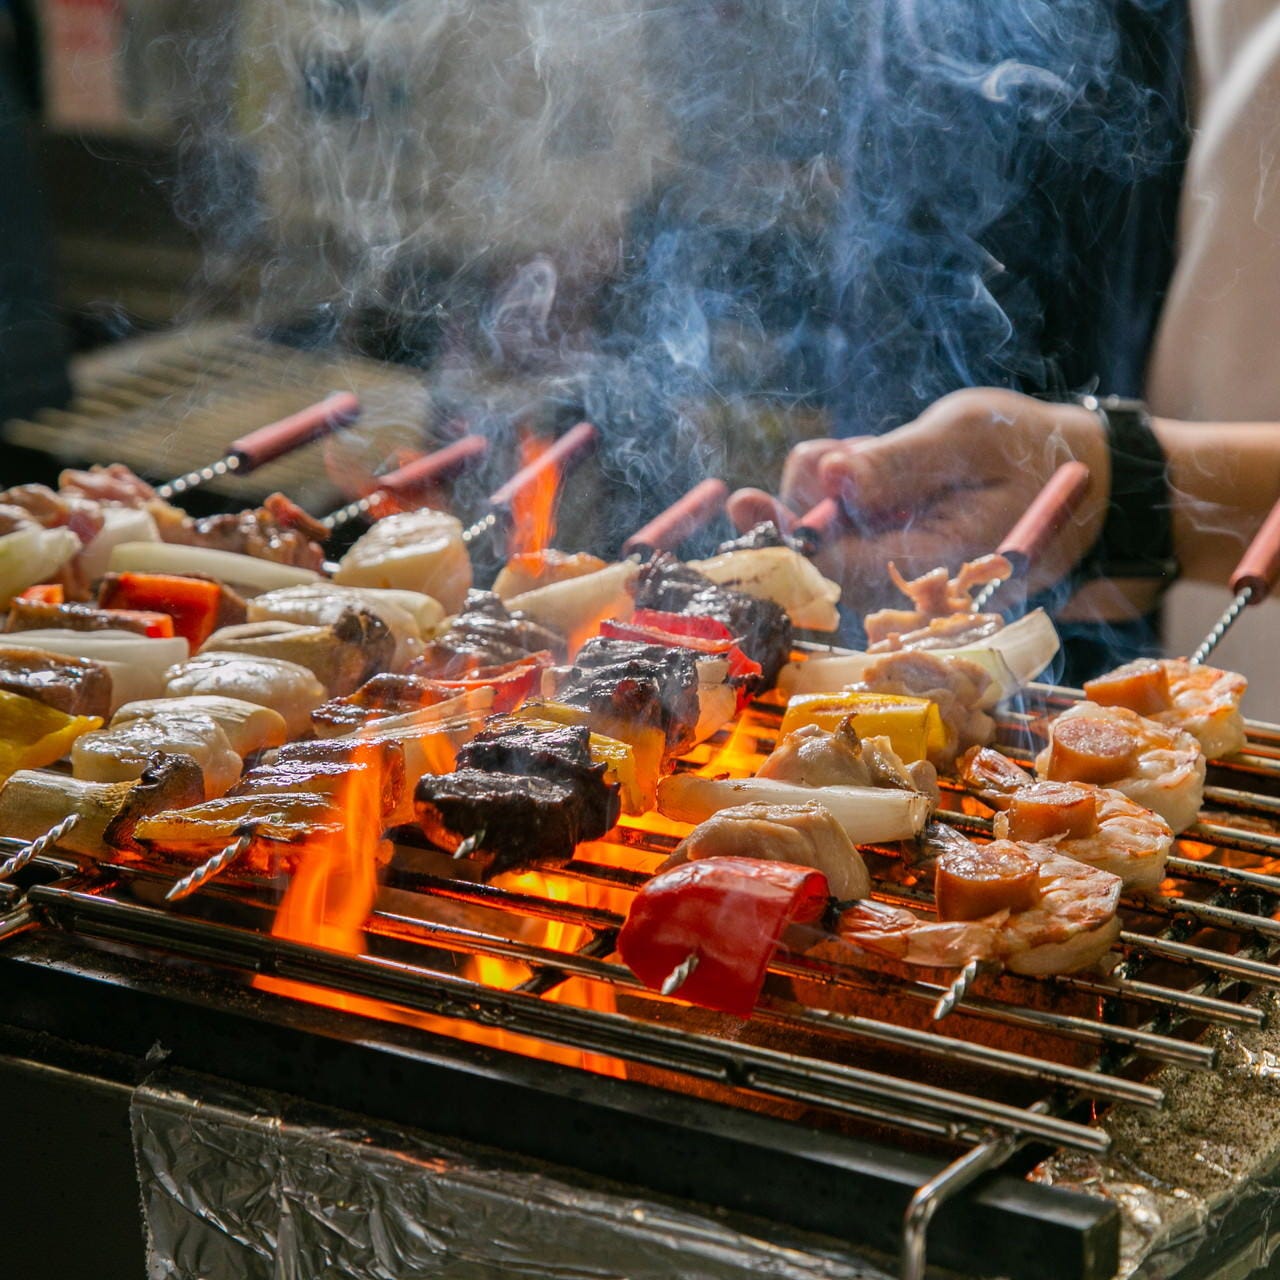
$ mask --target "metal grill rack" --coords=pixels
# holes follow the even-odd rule
[[[643,989],[612,954],[627,900],[674,844],[674,838],[625,824],[530,889],[460,880],[449,860],[405,843],[392,864],[368,930],[367,955],[346,956],[271,936],[272,888],[225,879],[175,909],[156,905],[167,879],[144,867],[84,868],[48,856],[35,860],[35,880],[0,920],[0,942],[43,928],[92,944],[127,945],[161,957],[341,993],[360,1011],[440,1031],[525,1038],[597,1070],[803,1124],[808,1130],[881,1139],[943,1157],[939,1169],[911,1198],[902,1227],[903,1277],[922,1276],[928,1227],[938,1209],[981,1175],[1008,1163],[1024,1148],[1105,1153],[1110,1138],[1097,1119],[1114,1103],[1157,1108],[1166,1101],[1148,1075],[1159,1063],[1209,1071],[1216,1052],[1200,1038],[1205,1027],[1259,1028],[1265,1015],[1247,996],[1256,988],[1280,988],[1280,876],[1269,872],[1280,838],[1256,827],[1274,818],[1276,799],[1228,786],[1210,797],[1230,810],[1184,835],[1159,899],[1126,901],[1120,963],[1110,976],[981,979],[949,1018],[933,1024],[928,1016],[946,986],[910,973],[891,973],[813,948],[780,953],[756,1016],[747,1024],[707,1014]],[[876,897],[929,910],[929,894],[906,875],[893,850],[871,850]],[[1015,754],[1035,719],[1072,692],[1039,687],[1002,726],[1005,747]],[[1241,775],[1270,759],[1280,729],[1255,724]],[[751,713],[759,751],[768,751],[778,723],[778,708],[758,704]],[[1094,1260],[1062,1275],[1108,1276],[1105,1245],[1095,1239],[1080,1255]],[[957,809],[945,817],[978,839],[989,833],[989,819]],[[527,920],[560,925],[564,943],[526,940]],[[505,963],[517,971],[496,984],[474,969],[477,961]],[[705,764],[724,736],[692,753],[685,766]]]
[[[202,467],[225,453],[228,442],[245,433],[305,408],[332,390],[354,391],[363,402],[359,438],[373,468],[400,448],[421,449],[429,423],[428,395],[422,377],[414,370],[349,354],[302,350],[255,336],[238,326],[224,325],[192,326],[170,336],[151,337],[107,351],[77,371],[78,392],[66,410],[44,409],[32,421],[9,421],[4,430],[8,444],[50,455],[63,465],[122,462],[144,477],[158,481]],[[210,497],[246,506],[279,489],[313,510],[328,510],[350,496],[338,490],[325,468],[325,444],[315,443],[268,464],[248,476],[219,476],[206,487]]]

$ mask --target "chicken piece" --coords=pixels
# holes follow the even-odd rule
[[[171,697],[206,695],[233,698],[275,709],[284,719],[288,736],[295,737],[310,732],[310,713],[326,699],[325,690],[311,670],[296,663],[274,658],[206,649],[196,657],[170,667],[165,673],[165,693]]]
[[[926,652],[905,651],[887,655],[865,670],[861,679],[853,688],[870,692],[925,697],[938,705],[946,738],[942,748],[930,753],[930,761],[938,768],[949,768],[962,751],[989,743],[995,735],[995,721],[980,707],[991,680],[986,672],[976,664],[954,656],[940,657]]]
[[[333,580],[348,586],[409,589],[434,597],[448,612],[458,611],[472,583],[472,568],[460,521],[449,514],[429,509],[391,515],[377,521],[359,538],[342,559]]]
[[[167,720],[176,713],[189,711],[207,714],[221,726],[233,748],[242,758],[266,748],[278,746],[287,738],[286,724],[281,714],[272,708],[236,698],[208,695],[185,696],[135,701],[124,705],[115,714],[111,723],[113,727],[144,718]]]
[[[224,628],[212,634],[206,642],[207,649],[275,658],[301,665],[312,671],[332,696],[350,694],[373,675],[388,668],[394,655],[395,642],[389,629],[376,615],[363,609],[348,609],[343,611],[336,622],[323,626],[306,626],[280,621],[265,621]]]
[[[354,587],[325,582],[279,589],[256,597],[248,607],[251,621],[275,620],[304,625],[330,625],[337,622],[345,611],[352,608],[374,613],[391,632],[396,646],[390,665],[398,671],[421,653],[425,641],[435,633],[445,617],[443,606],[430,597],[417,592]]]
[[[870,876],[862,858],[842,826],[821,803],[790,804],[750,803],[721,810],[698,825],[682,840],[660,871],[697,859],[732,856],[770,860],[810,867],[826,875],[833,898],[843,901],[865,898],[870,891]]]
[[[144,718],[84,734],[77,739],[71,753],[73,776],[87,781],[108,782],[128,781],[141,777],[154,753],[185,754],[197,762],[203,774],[206,798],[220,796],[239,778],[242,768],[241,758],[216,720],[205,712],[176,711],[162,719]]]
[[[846,717],[833,733],[815,724],[804,725],[783,737],[758,770],[756,776],[812,787],[841,786],[894,787],[923,794],[930,798],[931,806],[936,807],[939,797],[936,770],[928,762],[920,761],[906,766],[895,752],[888,738],[875,736],[860,740],[853,726],[853,717]]]

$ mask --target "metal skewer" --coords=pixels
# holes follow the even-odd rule
[[[52,828],[0,864],[0,881],[7,880],[20,871],[31,861],[42,854],[66,835],[77,825],[80,819],[78,814],[71,814],[61,820]]]
[[[156,488],[159,498],[168,500],[221,476],[232,474],[246,474],[271,461],[358,418],[361,411],[360,400],[351,392],[338,392],[296,413],[257,429],[231,442],[226,456],[216,462],[188,473]]]
[[[982,612],[997,591],[1014,579],[1024,577],[1033,563],[1041,556],[1079,506],[1088,490],[1091,476],[1087,465],[1077,461],[1070,461],[1059,466],[997,549],[997,553],[1009,560],[1012,571],[1010,577],[988,582],[974,599],[974,612]]]
[[[594,424],[582,421],[561,436],[533,461],[523,467],[487,499],[488,512],[462,533],[462,541],[468,544],[494,529],[509,515],[513,503],[517,496],[549,470],[556,469],[562,474],[584,458],[596,445],[598,434]]]
[[[951,1013],[963,1000],[982,969],[982,962],[976,957],[967,962],[945,992],[936,1003],[932,1015],[933,1021],[940,1021]]]
[[[381,506],[389,503],[396,504],[421,492],[437,481],[447,478],[481,461],[487,453],[489,441],[483,436],[470,434],[439,449],[420,456],[395,470],[376,478],[376,486],[371,492],[327,515],[320,522],[330,530],[335,530],[358,518],[376,514]]]
[[[1233,573],[1230,584],[1235,597],[1189,659],[1192,664],[1202,664],[1220,643],[1243,610],[1248,606],[1260,603],[1268,595],[1280,573],[1280,500],[1278,500],[1248,547]]]
[[[663,981],[660,988],[660,993],[665,996],[670,996],[674,994],[681,988],[697,967],[700,959],[698,952],[691,952],[684,960],[679,963]]]
[[[218,875],[248,850],[252,837],[251,832],[243,832],[235,840],[184,877],[175,882],[164,895],[167,902],[177,901],[189,896]]]

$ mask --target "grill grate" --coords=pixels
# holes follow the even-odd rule
[[[820,951],[781,953],[756,1016],[747,1025],[709,1015],[645,990],[611,954],[627,901],[676,839],[627,824],[530,888],[455,879],[450,860],[406,842],[393,862],[368,929],[368,955],[346,956],[270,936],[275,903],[269,886],[224,880],[174,909],[154,905],[169,879],[148,867],[82,868],[47,857],[35,860],[44,877],[6,917],[4,936],[50,925],[81,939],[128,945],[336,994],[361,1012],[404,1020],[410,1010],[428,1030],[498,1033],[570,1052],[586,1065],[679,1089],[698,1081],[719,1101],[774,1112],[844,1132],[897,1133],[908,1145],[924,1140],[950,1157],[949,1174],[922,1191],[926,1202],[957,1192],[970,1178],[1007,1162],[1027,1144],[1103,1154],[1110,1139],[1097,1119],[1113,1103],[1158,1108],[1165,1099],[1143,1076],[1161,1062],[1204,1071],[1215,1066],[1215,1051],[1197,1038],[1204,1026],[1259,1027],[1265,1015],[1246,999],[1252,988],[1279,988],[1280,878],[1268,872],[1277,837],[1224,822],[1205,821],[1182,838],[1161,898],[1126,902],[1121,962],[1114,975],[984,979],[942,1024],[927,1016],[947,988],[922,977],[897,976],[827,958]],[[871,850],[876,897],[929,909],[929,893],[903,879],[891,850]],[[1026,712],[1003,723],[1010,751],[1059,694],[1041,687]],[[1274,798],[1227,788],[1229,803],[1252,820],[1270,818]],[[757,703],[747,723],[766,752],[778,727],[778,708]],[[467,969],[483,961],[518,966],[518,980],[491,985]],[[953,810],[944,816],[978,839],[989,835],[990,819]],[[727,732],[690,755],[685,767],[704,766],[728,740]],[[554,925],[571,943],[524,937],[529,921]],[[910,1216],[905,1257],[914,1257],[928,1214]]]

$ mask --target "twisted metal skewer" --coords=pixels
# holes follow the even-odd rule
[[[243,832],[230,844],[185,876],[174,883],[165,894],[165,900],[171,903],[191,895],[209,881],[217,876],[239,857],[248,850],[252,837],[250,832]]]
[[[946,991],[939,999],[934,1008],[932,1016],[934,1021],[940,1021],[951,1013],[964,999],[973,983],[979,975],[982,966],[979,958],[973,958],[967,962]]]
[[[692,951],[685,959],[676,966],[663,982],[660,988],[661,994],[668,996],[673,995],[687,980],[696,968],[699,962],[699,954]]]
[[[1252,585],[1246,585],[1234,598],[1231,603],[1188,660],[1193,665],[1198,665],[1204,662],[1223,639],[1240,614],[1253,599],[1254,591]]]
[[[31,861],[42,854],[72,830],[80,821],[79,814],[71,814],[61,820],[52,828],[0,864],[0,881],[7,880],[21,870]]]

